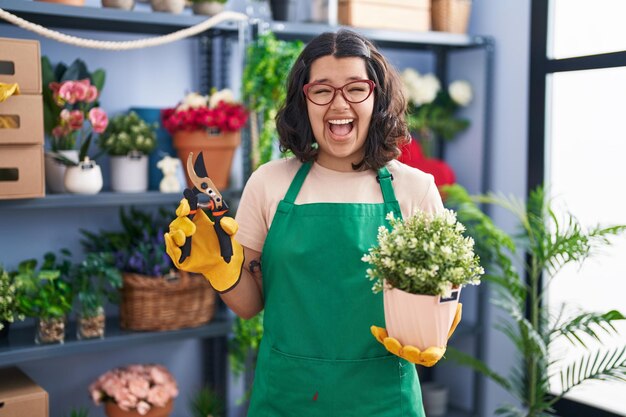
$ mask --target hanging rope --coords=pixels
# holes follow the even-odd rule
[[[224,21],[248,21],[248,16],[244,14],[230,11],[224,11],[206,20],[195,25],[169,34],[156,37],[129,41],[105,41],[82,38],[65,34],[60,32],[49,29],[21,18],[0,8],[0,18],[22,28],[36,33],[42,36],[64,43],[80,47],[95,49],[112,50],[116,51],[137,49],[157,46],[176,41],[199,34]]]

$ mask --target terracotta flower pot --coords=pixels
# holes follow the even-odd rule
[[[450,301],[440,302],[440,297],[436,296],[412,294],[393,288],[384,288],[384,308],[386,329],[389,336],[395,338],[403,345],[411,345],[423,350],[429,347],[442,347],[447,345],[448,334],[455,316],[461,289],[452,291],[457,294],[456,299]]]
[[[149,410],[147,414],[141,415],[136,410],[128,411],[123,410],[115,404],[111,402],[105,402],[105,413],[107,417],[167,417],[171,414],[173,407],[173,401],[171,400],[163,407],[153,407]]]
[[[194,157],[194,163],[200,151],[204,151],[203,156],[207,173],[217,188],[221,190],[228,187],[231,167],[234,154],[241,141],[241,136],[240,132],[224,132],[213,134],[203,130],[197,130],[195,131],[182,131],[176,132],[173,136],[173,144],[184,167],[186,173],[186,164],[189,153],[193,151]],[[186,175],[187,183],[189,187],[193,187],[188,175]]]

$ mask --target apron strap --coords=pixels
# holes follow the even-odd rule
[[[397,202],[392,183],[393,175],[388,171],[386,167],[383,167],[378,170],[378,174],[376,178],[377,182],[379,182],[385,203],[390,203]]]
[[[292,182],[283,200],[288,203],[293,204],[301,188],[306,177],[312,166],[312,162],[310,161],[302,164]]]

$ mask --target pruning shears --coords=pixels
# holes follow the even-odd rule
[[[230,237],[223,229],[220,223],[225,214],[229,211],[229,207],[223,199],[221,194],[207,174],[205,166],[202,152],[199,153],[194,164],[193,159],[193,153],[190,151],[187,161],[187,171],[190,179],[194,187],[184,189],[183,194],[189,203],[190,211],[188,217],[192,220],[198,209],[208,209],[213,217],[215,231],[218,239],[220,250],[220,254],[226,263],[229,263],[233,254],[232,242]],[[181,256],[179,262],[181,263],[190,255],[191,249],[192,236],[189,236],[181,248]],[[209,196],[208,202],[199,202],[199,195]]]

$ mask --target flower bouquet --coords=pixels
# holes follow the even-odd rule
[[[456,220],[455,213],[447,209],[437,215],[421,212],[404,220],[395,218],[391,212],[387,217],[392,231],[381,225],[378,234],[378,246],[371,248],[362,260],[372,265],[367,271],[368,278],[374,282],[373,292],[384,292],[385,319],[388,335],[398,340],[400,344],[414,346],[421,350],[431,347],[445,348],[450,330],[456,313],[461,287],[468,284],[475,285],[480,284],[480,277],[484,272],[473,250],[474,242],[472,238],[463,236],[464,226]]]
[[[205,96],[195,93],[189,93],[177,107],[163,110],[161,116],[164,128],[173,136],[173,144],[181,160],[185,165],[189,154],[193,152],[195,159],[203,149],[208,151],[204,153],[205,168],[217,188],[227,188],[232,160],[235,150],[241,141],[240,129],[247,123],[248,112],[242,104],[235,101],[233,93],[227,89],[215,91],[209,96]],[[191,180],[187,178],[189,186],[192,187]]]
[[[111,370],[103,374],[88,387],[92,399],[96,405],[105,404],[105,411],[108,416],[138,415],[156,417],[168,417],[172,410],[174,398],[178,397],[178,388],[174,378],[165,367],[158,365],[131,365]]]

